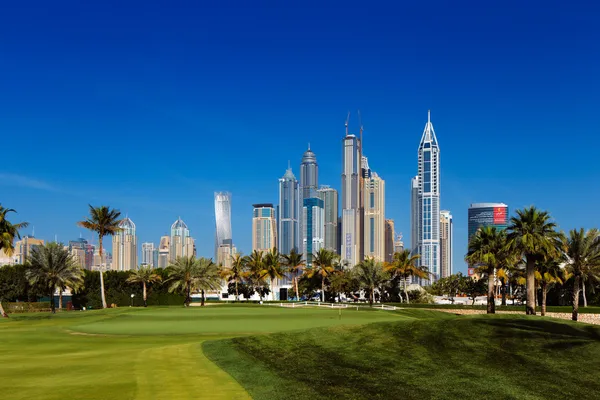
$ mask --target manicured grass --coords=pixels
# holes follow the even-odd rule
[[[433,318],[371,324],[358,328],[345,326],[205,342],[203,348],[206,355],[240,382],[255,399],[479,399],[596,399],[600,390],[598,375],[598,361],[600,357],[600,327],[521,316],[484,316]],[[413,315],[428,311],[412,309]]]

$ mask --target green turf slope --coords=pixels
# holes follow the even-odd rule
[[[424,319],[377,323],[359,327],[343,326],[205,342],[202,347],[206,356],[234,377],[254,399],[532,399],[596,399],[600,397],[600,327],[538,318],[528,318],[516,316],[432,317],[436,313],[428,312]],[[421,310],[409,310],[415,318]]]

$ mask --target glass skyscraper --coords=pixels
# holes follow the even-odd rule
[[[324,202],[319,198],[309,198],[303,200],[303,241],[304,257],[307,266],[312,266],[313,255],[318,252],[324,245]]]
[[[421,264],[432,274],[430,280],[434,281],[440,278],[440,157],[440,150],[433,126],[430,119],[430,112],[428,112],[428,120],[424,129],[418,150],[418,177],[413,178],[411,187],[413,191],[412,201],[417,203],[411,205],[414,224],[410,232],[416,233],[416,249],[413,247],[413,253],[421,255]],[[419,191],[414,193],[415,188]],[[429,282],[423,280],[424,284]],[[414,238],[410,241],[414,243]]]
[[[292,249],[299,251],[299,232],[300,196],[298,182],[293,173],[291,168],[288,168],[283,177],[279,179],[279,201],[277,221],[278,223],[278,249],[281,254],[289,254]]]
[[[322,186],[318,191],[318,197],[323,200],[324,214],[324,248],[331,250],[337,253],[338,251],[338,192],[334,189],[328,186]]]
[[[362,236],[360,235],[362,218],[360,206],[361,159],[360,148],[360,141],[355,135],[347,133],[343,140],[342,206],[342,221],[341,236],[339,239],[341,243],[341,257],[342,261],[347,262],[350,268],[355,266],[360,260]]]
[[[252,232],[252,250],[263,251],[270,251],[277,246],[277,234],[275,210],[272,203],[264,204],[254,204],[253,207]]]
[[[126,217],[119,224],[120,229],[113,237],[113,258],[112,269],[120,271],[137,270],[137,244],[136,227],[132,220]]]
[[[472,203],[468,210],[468,239],[469,241],[479,228],[486,226],[494,226],[501,230],[507,229],[508,224],[508,217],[509,213],[508,206],[503,203]]]
[[[214,192],[215,206],[215,219],[216,223],[215,242],[215,260],[219,259],[219,247],[224,246],[233,247],[231,221],[231,193],[227,192]]]

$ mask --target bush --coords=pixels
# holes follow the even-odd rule
[[[2,303],[2,304],[7,314],[15,313],[36,312],[50,311],[51,307],[50,302],[12,302],[10,303]]]

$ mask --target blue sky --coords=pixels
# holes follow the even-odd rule
[[[98,4],[29,1],[5,4],[0,19],[0,132],[3,159],[0,168],[0,203],[18,210],[18,218],[32,223],[37,237],[62,241],[90,235],[74,225],[87,214],[87,204],[108,204],[128,214],[137,225],[139,241],[158,241],[179,215],[187,222],[201,255],[212,256],[214,241],[213,191],[233,192],[233,240],[245,254],[251,250],[251,203],[277,202],[277,184],[290,159],[295,173],[309,141],[320,166],[320,182],[340,189],[341,145],[347,111],[351,111],[350,130],[358,130],[356,111],[360,108],[364,127],[364,151],[372,168],[386,180],[387,213],[409,244],[410,178],[417,173],[417,149],[429,108],[441,149],[441,206],[454,214],[455,270],[466,271],[463,259],[467,240],[467,208],[471,202],[504,201],[512,210],[533,204],[550,211],[562,229],[600,226],[600,172],[596,155],[600,142],[597,121],[600,98],[599,6],[593,2],[532,1],[528,2],[270,2],[102,2]]]

